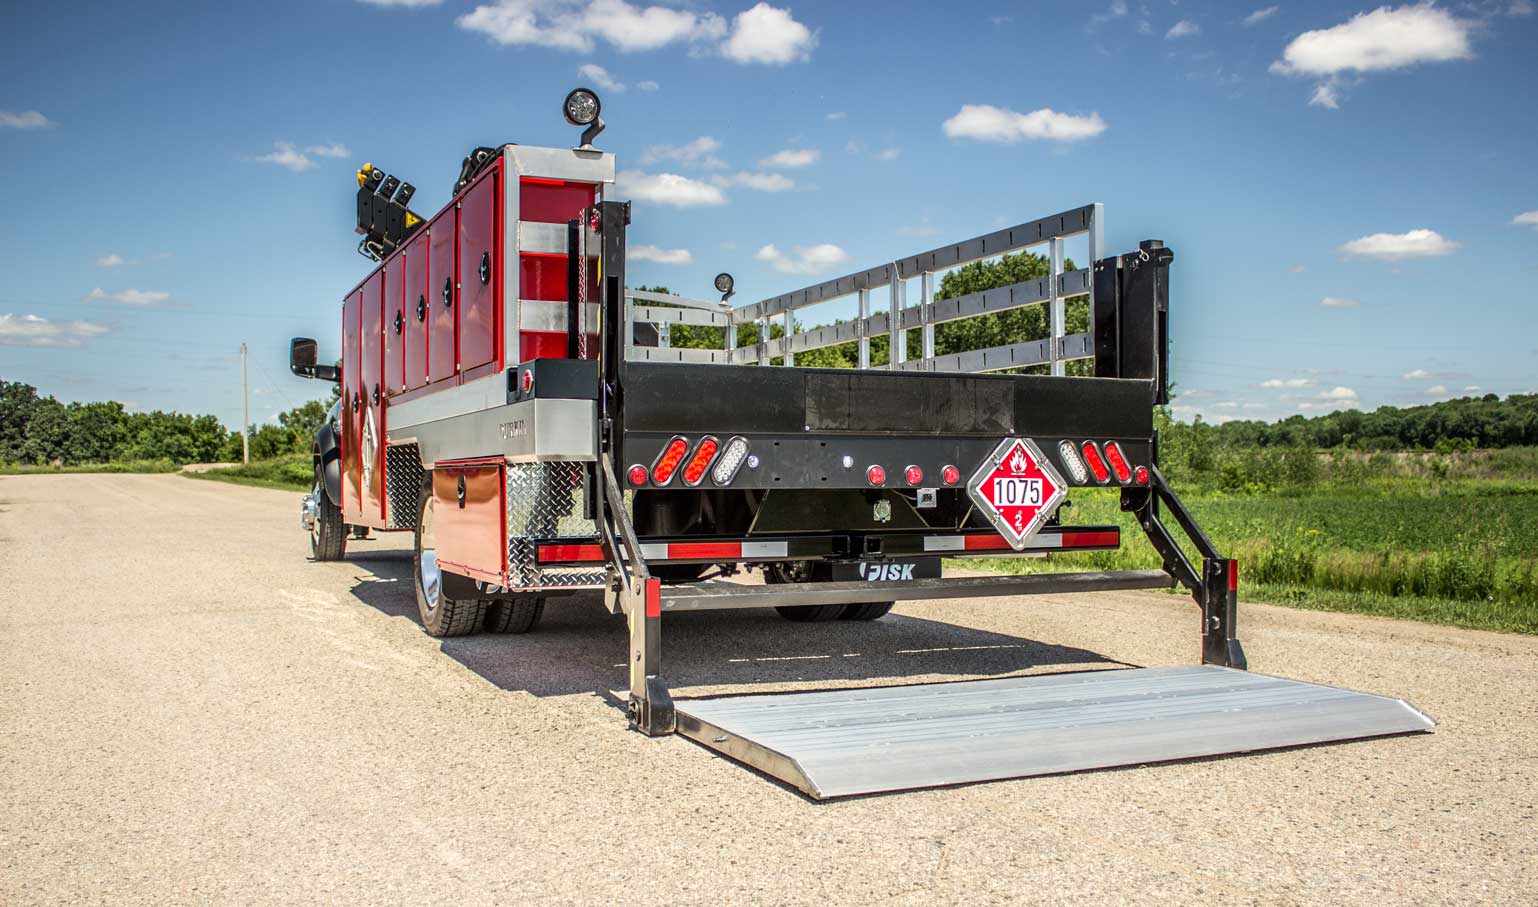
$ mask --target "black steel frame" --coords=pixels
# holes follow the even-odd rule
[[[1157,441],[1151,422],[1152,407],[1168,402],[1167,357],[1168,269],[1174,254],[1155,239],[1141,243],[1138,252],[1094,262],[1092,306],[1097,379],[1115,379],[1098,390],[1096,379],[1019,376],[842,374],[819,379],[819,370],[628,364],[623,353],[625,229],[630,219],[629,203],[604,202],[599,210],[603,269],[600,327],[600,452],[592,481],[600,543],[609,565],[612,594],[627,617],[629,629],[629,725],[650,736],[674,732],[676,712],[661,670],[661,622],[663,611],[920,598],[942,598],[1185,586],[1202,611],[1202,662],[1242,669],[1248,665],[1236,634],[1237,564],[1220,554],[1158,470]],[[910,444],[953,444],[958,454],[974,439],[1032,432],[1032,424],[983,424],[1005,412],[998,408],[961,414],[964,424],[948,424],[950,440],[899,425],[841,423],[836,413],[814,427],[807,400],[844,398],[879,406],[882,393],[919,387],[895,381],[940,381],[941,396],[961,385],[1007,389],[1008,411],[1036,415],[1020,394],[1057,401],[1046,414],[1050,438],[1112,436],[1148,455],[1149,484],[1122,489],[1122,509],[1133,514],[1163,560],[1163,570],[871,583],[835,582],[784,584],[767,587],[692,585],[664,589],[646,562],[616,477],[630,459],[654,457],[662,440],[680,427],[658,413],[700,422],[713,433],[730,432],[731,420],[752,419],[740,427],[773,436],[777,409],[785,409],[785,436],[817,444],[832,436],[845,444],[903,440]],[[683,371],[706,367],[733,385],[710,396],[691,394],[688,406],[671,406],[657,388],[671,383],[675,399]],[[1129,388],[1141,402],[1134,420],[1106,423],[1107,408],[1090,399],[1103,392],[1121,408]],[[761,397],[740,393],[745,386],[780,389],[779,403],[770,402],[767,428],[762,405],[746,417],[739,401]],[[1161,502],[1200,554],[1202,565],[1199,573],[1161,520]],[[638,423],[627,427],[627,371],[638,368]],[[831,487],[810,479],[817,469],[794,478],[815,488]],[[807,526],[809,532],[828,531],[829,527]]]

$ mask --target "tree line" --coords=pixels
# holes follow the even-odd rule
[[[51,396],[39,396],[34,386],[0,379],[0,463],[67,466],[132,461],[167,461],[178,464],[240,461],[242,453],[241,433],[227,429],[216,416],[159,411],[131,412],[117,401],[63,403]],[[310,451],[313,433],[325,417],[330,401],[311,401],[278,415],[276,423],[250,427],[250,452],[254,460]]]

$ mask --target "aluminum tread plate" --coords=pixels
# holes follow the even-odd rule
[[[1432,730],[1435,722],[1403,700],[1213,666],[1105,670],[948,683],[676,701],[680,733],[791,784],[818,799],[1145,764]]]

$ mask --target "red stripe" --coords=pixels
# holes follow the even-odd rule
[[[649,618],[660,618],[660,579],[653,578],[646,581],[645,594],[645,615]]]
[[[551,544],[538,546],[537,557],[538,562],[574,562],[603,561],[604,557],[601,546],[594,544]]]
[[[969,535],[964,537],[964,550],[993,550],[1011,547],[1005,539],[999,534],[984,534],[980,535]]]
[[[667,546],[667,557],[671,559],[694,558],[736,558],[741,556],[742,547],[740,543],[700,543],[672,543]]]
[[[1228,583],[1228,589],[1232,592],[1236,592],[1238,588],[1238,573],[1237,560],[1229,560]]]
[[[566,180],[524,176],[520,178],[520,182],[526,184],[550,185],[561,186],[568,185]]]
[[[1119,530],[1091,532],[1092,531],[1066,532],[1061,535],[1062,547],[1066,548],[1085,547],[1120,547]]]

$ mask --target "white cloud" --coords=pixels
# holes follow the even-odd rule
[[[645,80],[637,83],[637,88],[642,91],[651,92],[657,91],[660,87],[657,82],[650,80]]]
[[[1221,401],[1213,404],[1214,408],[1227,409],[1237,409],[1239,405],[1237,401]]]
[[[1266,404],[1255,402],[1243,402],[1243,408],[1249,410],[1257,410],[1266,408]]]
[[[688,249],[665,249],[652,245],[631,245],[627,252],[628,258],[636,260],[650,261],[662,264],[677,265],[686,265],[692,263],[692,255]]]
[[[1335,387],[1322,391],[1318,395],[1318,399],[1333,401],[1354,401],[1358,399],[1358,395],[1356,391],[1350,387],[1340,386]]]
[[[346,146],[338,143],[323,145],[314,145],[306,147],[305,152],[319,157],[340,158],[346,158],[352,153]]]
[[[1332,27],[1304,32],[1286,45],[1281,58],[1268,67],[1273,74],[1322,78],[1309,101],[1311,105],[1333,109],[1338,107],[1340,79],[1345,74],[1394,70],[1422,63],[1470,59],[1473,55],[1469,39],[1475,23],[1457,18],[1445,10],[1428,2],[1394,8],[1383,6]]]
[[[614,191],[618,197],[644,202],[681,207],[706,206],[726,204],[726,198],[719,188],[708,183],[669,173],[652,174],[634,170],[618,172]]]
[[[1325,307],[1338,308],[1353,308],[1360,305],[1359,299],[1351,298],[1327,296],[1322,299],[1320,304]]]
[[[1043,108],[1024,114],[1009,109],[986,105],[964,104],[957,114],[942,124],[946,136],[984,141],[1013,143],[1025,139],[1046,139],[1058,141],[1076,141],[1096,136],[1106,129],[1107,125],[1097,112],[1082,116],[1059,113],[1049,108]]]
[[[358,1],[370,5],[382,7],[421,8],[440,5],[443,0],[360,0]]]
[[[1467,373],[1455,371],[1433,371],[1422,368],[1416,368],[1402,375],[1402,379],[1407,381],[1428,380],[1445,380],[1466,379],[1472,376]]]
[[[143,291],[135,289],[126,289],[118,292],[108,293],[99,287],[91,290],[85,297],[85,301],[110,301],[139,306],[158,304],[169,299],[169,293],[158,291]]]
[[[871,156],[878,161],[888,162],[897,160],[900,155],[900,149],[896,148],[888,148],[876,152]]]
[[[34,129],[51,127],[57,125],[38,111],[30,111],[16,112],[0,110],[0,128]]]
[[[741,171],[731,177],[731,182],[759,191],[772,192],[782,192],[795,188],[795,182],[782,174],[772,173]]]
[[[1317,106],[1332,110],[1339,108],[1338,84],[1333,80],[1327,80],[1317,84],[1309,102],[1309,106]]]
[[[94,261],[96,265],[104,267],[115,267],[125,264],[125,259],[116,253],[112,253],[98,258]]]
[[[1092,30],[1105,23],[1115,19],[1126,17],[1130,13],[1126,0],[1112,0],[1106,12],[1092,15],[1089,21],[1088,28]]]
[[[1279,10],[1280,6],[1271,6],[1256,10],[1245,17],[1242,21],[1244,26],[1249,27],[1256,25],[1273,17]]]
[[[825,115],[825,118],[829,121],[841,121],[847,119],[847,113],[842,111],[837,111],[835,112],[831,112]]]
[[[495,0],[478,6],[455,21],[458,27],[483,34],[496,43],[504,45],[537,45],[556,49],[590,52],[600,38],[622,52],[654,50],[673,43],[720,39],[726,32],[725,20],[713,13],[697,13],[661,6],[638,7],[622,0]]]
[[[1514,225],[1529,225],[1538,227],[1538,210],[1521,213],[1515,216],[1511,222]]]
[[[1449,391],[1446,386],[1439,384],[1426,388],[1425,393],[1432,396],[1445,394]]]
[[[580,78],[584,79],[608,91],[620,93],[625,91],[626,86],[611,76],[611,74],[601,66],[590,62],[579,67],[577,71]]]
[[[1463,388],[1463,391],[1467,393],[1473,393],[1482,391],[1482,387],[1477,385],[1468,385]]]
[[[1318,382],[1310,379],[1302,378],[1273,378],[1263,381],[1260,387],[1273,389],[1288,388],[1304,388],[1317,386]]]
[[[721,141],[709,136],[702,136],[682,145],[660,145],[650,146],[644,149],[639,162],[644,165],[665,161],[674,161],[687,166],[698,166],[710,169],[726,168],[726,163],[714,155],[722,146]]]
[[[1389,261],[1395,261],[1413,258],[1451,255],[1461,244],[1447,239],[1433,230],[1420,228],[1402,234],[1376,233],[1347,242],[1336,250],[1349,258],[1368,258]]]
[[[109,329],[107,325],[99,322],[80,320],[57,321],[30,314],[0,314],[0,345],[52,347],[78,347],[87,339],[106,333]]]
[[[1507,15],[1516,17],[1529,16],[1534,14],[1535,10],[1534,4],[1528,0],[1512,0],[1506,11]]]
[[[818,161],[821,156],[820,151],[813,149],[788,149],[777,152],[759,161],[759,167],[778,168],[799,168],[808,166]]]
[[[1292,273],[1303,273],[1307,270],[1306,266],[1300,263],[1290,266],[1289,271]]]
[[[297,150],[293,143],[285,142],[274,142],[275,150],[270,154],[255,156],[249,159],[255,162],[275,164],[297,172],[309,169],[315,166],[313,160]]]
[[[1420,380],[1432,377],[1432,372],[1427,370],[1418,368],[1406,373],[1402,376],[1403,380]]]
[[[778,65],[807,60],[818,39],[805,25],[795,20],[788,11],[761,2],[734,17],[730,36],[720,46],[721,53],[729,59],[742,64],[756,63]]]
[[[1166,33],[1166,39],[1178,39],[1184,37],[1193,36],[1199,34],[1201,29],[1199,25],[1189,20],[1180,20],[1168,29]]]
[[[758,249],[753,256],[756,260],[770,264],[775,270],[786,273],[810,275],[824,273],[848,261],[850,256],[838,246],[831,244],[820,244],[809,247],[795,247],[788,256],[771,243]]]

